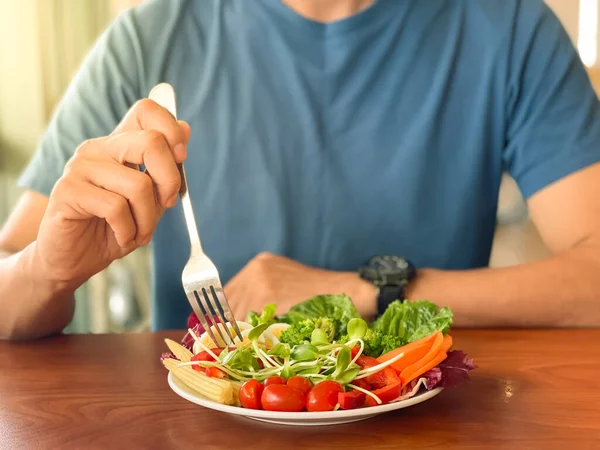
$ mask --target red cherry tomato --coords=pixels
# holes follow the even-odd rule
[[[400,382],[396,382],[398,383],[388,385],[380,389],[371,392],[376,395],[382,400],[382,404],[388,403],[394,400],[400,396],[402,390],[402,386]],[[377,403],[374,398],[370,396],[366,396],[365,401],[365,406],[376,406]]]
[[[305,403],[305,396],[299,390],[284,384],[272,384],[265,387],[261,396],[261,402],[262,406],[265,410],[274,411],[298,412],[303,410]]]
[[[296,389],[302,392],[304,396],[307,396],[309,392],[313,386],[310,380],[304,377],[300,376],[292,376],[287,380],[287,385]]]
[[[277,385],[275,384],[285,385],[286,381],[283,377],[279,376],[272,376],[267,378],[264,382],[265,387],[271,385]]]
[[[239,393],[239,398],[241,403],[244,408],[253,409],[261,409],[261,397],[264,387],[264,386],[254,379],[252,379],[245,382],[241,387]]]
[[[360,350],[360,346],[355,346],[351,348],[351,358],[353,359],[357,355]]]
[[[307,409],[309,412],[318,411],[329,411],[333,410],[338,400],[338,394],[344,392],[342,386],[337,382],[330,380],[326,380],[315,385],[308,394],[307,401]]]
[[[350,392],[338,393],[338,403],[340,404],[340,408],[345,410],[358,408],[364,405],[366,393],[355,390]]]

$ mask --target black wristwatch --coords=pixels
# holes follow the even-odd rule
[[[384,255],[371,258],[364,266],[359,269],[359,273],[361,277],[377,286],[379,290],[377,301],[377,311],[378,315],[382,314],[391,302],[398,300],[404,301],[405,297],[404,293],[407,285],[416,276],[416,269],[414,265],[406,259],[395,256]]]

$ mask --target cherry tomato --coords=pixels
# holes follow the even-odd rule
[[[350,392],[338,393],[338,403],[340,404],[340,408],[345,410],[358,408],[364,405],[366,393],[355,390]]]
[[[388,385],[382,388],[372,391],[376,395],[382,400],[382,405],[394,400],[400,396],[402,390],[402,386],[400,382],[396,382],[398,383]],[[365,401],[365,406],[376,406],[377,404],[374,398],[370,396],[366,396]]]
[[[216,367],[206,367],[205,370],[206,375],[210,377],[223,379],[227,378],[227,376],[225,372]]]
[[[333,410],[338,400],[338,394],[344,392],[342,386],[337,382],[330,380],[326,380],[315,385],[310,391],[307,398],[307,409],[309,412],[318,411],[329,411]]]
[[[265,387],[261,396],[261,404],[265,410],[274,411],[298,412],[303,410],[305,403],[305,396],[299,390],[284,384],[272,384]]]
[[[357,355],[360,350],[360,346],[355,346],[351,348],[351,358],[353,359]]]
[[[300,376],[292,376],[287,380],[287,385],[297,389],[302,392],[304,396],[307,396],[309,392],[313,386],[310,380],[304,377]]]
[[[265,387],[270,385],[274,385],[278,384],[285,385],[286,381],[283,377],[279,376],[272,376],[267,378],[264,382]]]
[[[241,387],[239,393],[239,398],[241,403],[244,408],[253,409],[261,409],[261,397],[264,387],[261,383],[254,379],[252,379],[245,382]]]

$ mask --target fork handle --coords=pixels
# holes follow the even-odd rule
[[[195,256],[203,253],[198,231],[188,190],[188,186],[183,163],[179,163],[177,166],[180,174],[181,182],[179,193],[182,203],[186,223],[190,240],[191,248],[191,256]],[[175,91],[171,85],[167,83],[160,83],[153,88],[149,94],[149,98],[170,112],[173,117],[177,119]]]
[[[190,249],[191,256],[196,256],[204,253],[203,251],[190,198],[188,191],[188,186],[183,163],[177,164],[181,179],[181,186],[179,192],[183,208],[184,216],[189,235],[191,248]]]

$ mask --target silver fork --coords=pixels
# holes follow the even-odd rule
[[[183,164],[178,164],[181,180],[180,196],[191,245],[191,254],[182,274],[182,284],[189,302],[200,322],[218,348],[234,342],[234,338],[225,322],[229,321],[240,341],[244,340],[226,299],[216,266],[203,251],[187,186],[186,177]],[[177,119],[175,93],[172,87],[166,83],[161,83],[153,88],[149,94],[149,98],[168,110]],[[219,342],[212,330],[215,329],[222,342]],[[220,320],[215,320],[216,315]],[[225,338],[225,333],[229,339]]]

